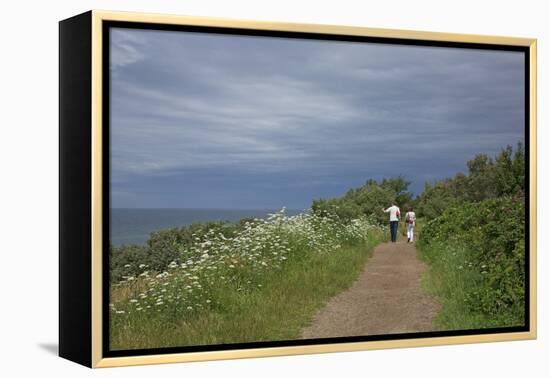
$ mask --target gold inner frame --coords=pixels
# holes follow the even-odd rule
[[[245,358],[381,349],[504,341],[536,339],[537,319],[536,291],[537,273],[536,255],[537,217],[537,168],[536,97],[537,93],[536,80],[536,59],[537,39],[509,37],[446,33],[314,24],[301,24],[169,15],[102,11],[93,10],[92,15],[92,244],[92,367],[107,367]],[[516,332],[493,334],[437,337],[380,341],[373,341],[248,349],[147,355],[103,358],[102,348],[103,342],[102,305],[102,208],[102,156],[103,152],[102,139],[102,21],[121,21],[162,24],[223,27],[260,30],[283,31],[394,38],[417,40],[494,44],[528,47],[530,56],[529,78],[530,90],[529,116],[530,178],[529,202],[530,216],[529,248],[530,306],[530,330],[525,332]]]

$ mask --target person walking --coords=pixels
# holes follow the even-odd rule
[[[400,217],[400,210],[398,206],[393,202],[391,207],[382,210],[387,213],[389,212],[390,218],[390,225],[391,241],[395,243],[397,238],[397,234],[398,224]]]
[[[414,231],[416,223],[416,217],[412,207],[409,207],[408,211],[406,214],[405,219],[407,226],[407,232],[408,242],[411,243],[414,241]]]

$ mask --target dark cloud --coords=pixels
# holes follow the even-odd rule
[[[177,32],[113,29],[111,43],[111,99],[112,203],[114,207],[250,207],[265,208],[282,206],[302,208],[309,206],[313,198],[342,195],[349,187],[361,185],[367,179],[403,175],[410,180],[414,191],[421,191],[425,181],[450,176],[465,169],[465,161],[480,152],[494,154],[502,147],[523,140],[524,98],[523,54],[515,52],[235,36]]]

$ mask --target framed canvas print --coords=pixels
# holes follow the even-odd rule
[[[101,367],[526,339],[536,338],[536,43],[534,39],[377,29],[359,27],[243,21],[163,15],[91,11],[60,22],[60,186],[59,355],[89,367]]]

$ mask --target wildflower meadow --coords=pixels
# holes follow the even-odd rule
[[[192,234],[192,242],[172,245],[178,256],[161,271],[154,271],[148,264],[137,261],[123,266],[129,273],[118,282],[111,285],[110,306],[110,337],[112,349],[125,349],[246,342],[298,338],[300,330],[311,318],[315,312],[328,298],[349,286],[358,275],[373,246],[384,239],[381,229],[363,216],[344,223],[336,215],[307,212],[288,217],[283,209],[265,219],[254,219],[244,222],[238,231],[224,232],[223,225]]]

